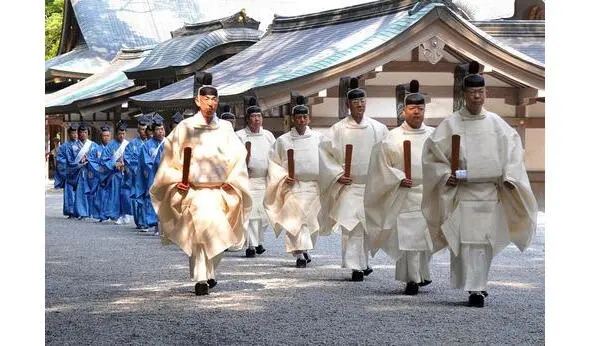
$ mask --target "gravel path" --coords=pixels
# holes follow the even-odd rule
[[[227,252],[217,272],[218,286],[207,296],[195,297],[188,271],[188,257],[174,245],[162,247],[158,237],[138,232],[130,225],[101,224],[91,221],[66,220],[61,214],[62,202],[61,191],[49,191],[46,196],[46,294],[45,325],[46,343],[56,345],[107,344],[204,344],[208,345],[229,344],[373,344],[544,344],[544,228],[542,213],[537,234],[531,247],[523,254],[512,244],[494,259],[489,278],[489,295],[484,309],[466,307],[467,293],[449,288],[449,254],[444,252],[432,257],[433,283],[413,297],[403,295],[404,285],[394,280],[394,264],[381,252],[370,262],[375,271],[361,283],[350,282],[350,270],[340,268],[340,236],[320,237],[313,253],[313,262],[305,269],[295,269],[295,259],[285,253],[284,236],[277,239],[268,231],[265,240],[266,254],[248,260],[242,252]]]

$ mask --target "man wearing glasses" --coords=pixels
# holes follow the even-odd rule
[[[330,127],[324,139],[319,144],[319,180],[321,200],[321,210],[318,217],[321,235],[329,235],[341,229],[342,233],[342,267],[352,269],[352,281],[361,281],[374,270],[369,267],[368,260],[370,246],[366,229],[365,215],[363,202],[365,186],[368,178],[368,165],[372,147],[388,135],[387,127],[381,123],[364,115],[366,108],[366,95],[363,89],[358,88],[358,82],[356,78],[351,78],[347,98],[347,106],[350,111],[350,115]],[[349,176],[345,175],[345,162],[346,146],[349,144],[353,146]]]
[[[463,289],[469,293],[468,306],[484,307],[484,298],[488,295],[486,286],[492,258],[512,241],[523,252],[529,245],[536,229],[537,204],[530,186],[524,163],[524,152],[519,134],[496,114],[488,111],[483,106],[486,96],[485,79],[479,74],[480,66],[475,60],[469,64],[469,73],[464,79],[464,92],[465,106],[442,121],[425,143],[423,155],[423,189],[422,209],[431,233],[434,252],[449,246],[450,254],[451,283],[453,288]],[[452,170],[452,135],[460,135],[458,155],[459,167]]]

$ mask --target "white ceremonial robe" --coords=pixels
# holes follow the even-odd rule
[[[413,129],[405,121],[402,125],[390,131],[387,137],[373,147],[368,172],[369,178],[365,188],[364,202],[367,228],[371,246],[371,252],[373,256],[381,249],[396,261],[395,279],[405,282],[415,282],[419,283],[430,279],[429,263],[432,244],[427,225],[421,211],[421,202],[423,189],[422,158],[423,144],[435,128],[423,125],[418,129]],[[413,185],[410,189],[399,185],[405,177],[404,168],[404,152],[403,143],[406,139],[411,142],[411,177]]]
[[[423,155],[423,192],[422,209],[430,231],[435,252],[449,246],[451,255],[451,275],[452,287],[473,291],[485,290],[492,258],[512,241],[522,252],[529,246],[535,231],[538,207],[527,176],[521,139],[515,130],[496,114],[483,109],[479,115],[472,115],[463,107],[443,121],[425,143]],[[455,187],[447,186],[446,182],[450,174],[451,138],[454,133],[460,135],[460,169],[467,170],[467,181],[462,181]],[[505,180],[515,186],[514,191],[504,186]]]
[[[313,131],[308,127],[302,136],[293,128],[287,133],[279,137],[269,152],[269,165],[267,179],[267,188],[264,201],[264,206],[277,238],[281,234],[282,229],[286,229],[286,251],[290,253],[301,251],[310,250],[314,248],[318,234],[319,226],[317,217],[320,210],[318,147],[321,137],[320,133]],[[290,148],[294,150],[294,176],[295,182],[292,187],[283,183],[288,175],[288,159],[287,152]]]
[[[253,202],[253,206],[247,226],[247,246],[257,246],[263,243],[264,237],[264,232],[269,223],[263,204],[264,197],[265,195],[268,165],[268,154],[271,147],[275,143],[275,138],[271,132],[261,127],[259,133],[253,133],[248,127],[234,133],[238,136],[244,147],[246,142],[251,142],[251,151],[248,165],[249,183],[249,189]]]
[[[365,185],[368,179],[367,172],[372,147],[388,135],[387,126],[365,115],[359,125],[350,115],[335,124],[331,127],[319,145],[319,163],[321,202],[321,210],[318,217],[320,228],[319,234],[326,236],[341,228],[342,232],[342,267],[357,270],[362,270],[368,268],[368,261],[369,245],[366,232],[365,213],[363,204]],[[352,185],[341,184],[336,181],[344,174],[345,148],[348,143],[353,145],[351,171]]]
[[[215,116],[208,126],[200,112],[194,116],[183,120],[164,140],[164,147],[160,164],[150,191],[151,201],[160,222],[159,228],[162,236],[178,245],[190,258],[190,268],[191,278],[195,281],[203,281],[214,278],[214,271],[225,250],[231,247],[244,245],[245,239],[244,224],[252,205],[252,201],[248,191],[248,180],[245,162],[246,150],[235,135],[230,123]],[[186,192],[177,189],[177,183],[182,182],[183,160],[183,151],[186,146],[192,148],[189,176],[190,189]]]

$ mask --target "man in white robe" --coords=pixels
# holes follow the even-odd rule
[[[367,236],[363,201],[365,186],[368,179],[367,172],[372,147],[384,138],[388,133],[387,127],[381,123],[364,115],[366,106],[365,91],[357,87],[357,80],[352,77],[350,88],[347,94],[347,106],[350,111],[350,115],[333,125],[319,145],[319,163],[321,202],[321,210],[318,217],[320,228],[320,235],[328,236],[340,229],[342,233],[342,267],[352,269],[352,281],[363,281],[363,277],[368,275],[373,271],[369,266],[368,259],[370,246]],[[345,152],[347,143],[353,145],[350,177],[344,176]]]
[[[178,245],[190,258],[190,271],[191,279],[196,282],[195,295],[206,295],[216,284],[215,271],[226,249],[233,246],[241,246],[245,242],[244,225],[252,204],[248,189],[248,180],[245,162],[246,154],[244,147],[236,137],[229,122],[217,118],[215,111],[217,107],[217,90],[211,86],[211,75],[206,72],[201,85],[196,77],[195,100],[200,109],[199,113],[180,122],[166,138],[161,162],[150,191],[151,200],[160,223],[159,227],[162,237]],[[183,167],[184,160],[183,154],[185,147],[192,147],[188,184],[182,183]]]
[[[395,279],[406,283],[405,294],[414,295],[418,294],[419,287],[431,283],[429,267],[432,245],[426,222],[421,211],[422,187],[422,156],[423,144],[434,129],[423,124],[425,109],[425,98],[419,91],[419,82],[413,79],[410,84],[410,93],[405,98],[403,111],[405,122],[398,127],[390,131],[387,137],[373,147],[368,172],[369,179],[366,185],[364,201],[367,227],[371,242],[371,252],[373,256],[381,249],[396,261]],[[410,140],[410,178],[405,176],[404,143]]]
[[[263,246],[264,236],[264,232],[269,223],[263,204],[263,200],[265,195],[268,164],[268,156],[270,148],[275,143],[275,138],[270,131],[263,129],[262,125],[263,121],[262,116],[262,112],[254,97],[252,97],[248,106],[245,111],[245,118],[248,126],[236,132],[236,134],[244,146],[247,142],[251,142],[250,156],[248,162],[249,188],[250,194],[253,200],[253,207],[248,221],[247,230],[246,257],[255,257],[255,254],[263,254],[266,250]]]
[[[269,165],[267,177],[267,188],[264,201],[264,206],[277,238],[285,230],[286,251],[296,257],[296,267],[303,268],[312,260],[308,252],[314,248],[318,234],[319,226],[317,217],[320,210],[318,148],[321,137],[320,133],[313,131],[308,127],[309,119],[309,108],[304,105],[304,96],[298,96],[297,104],[292,110],[294,125],[291,131],[280,136],[272,147],[269,153]],[[294,150],[294,178],[289,177],[288,154],[289,149]]]
[[[501,117],[483,108],[486,95],[484,79],[478,74],[479,64],[474,61],[470,63],[469,74],[464,79],[464,97],[466,105],[444,120],[425,142],[423,156],[423,189],[422,209],[430,230],[435,252],[448,246],[450,250],[451,286],[469,292],[468,306],[484,307],[484,297],[488,295],[486,286],[492,258],[512,241],[523,252],[529,245],[535,232],[537,209],[537,204],[529,183],[524,162],[524,152],[519,135]],[[453,134],[460,135],[459,169],[454,172],[450,169],[452,141]]]

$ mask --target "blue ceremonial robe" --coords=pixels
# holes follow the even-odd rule
[[[130,195],[131,206],[135,224],[139,228],[146,228],[147,226],[144,210],[142,195],[142,176],[139,167],[139,163],[138,159],[141,154],[142,148],[146,141],[143,141],[139,135],[130,141],[124,152],[124,160],[127,172],[131,180]]]
[[[129,185],[127,177],[129,174],[122,172],[114,167],[117,161],[123,162],[123,150],[118,150],[123,143],[113,139],[106,147],[103,152],[100,160],[105,168],[105,174],[103,178],[103,182],[105,186],[104,196],[105,200],[105,216],[110,219],[116,220],[120,217],[126,214],[131,214],[131,205],[129,197],[130,191]]]
[[[78,140],[68,140],[61,145],[58,151],[57,159],[56,172],[59,171],[61,181],[61,185],[64,189],[63,194],[63,214],[69,217],[73,217],[77,216],[75,213],[74,207],[75,201],[74,186],[68,183],[67,175],[68,167],[68,158],[67,151],[71,150],[70,147],[75,146],[78,148],[79,144]]]
[[[54,188],[64,188],[66,171],[66,158],[65,153],[66,145],[60,145],[56,151],[56,167],[54,175]]]
[[[90,193],[92,197],[92,202],[90,205],[90,213],[91,217],[102,221],[107,219],[105,212],[105,189],[103,184],[106,170],[106,167],[101,162],[102,155],[107,145],[100,144],[96,144],[89,152],[87,156],[88,162],[89,175],[92,175],[92,179],[89,180],[90,188]]]
[[[79,140],[77,145],[72,145],[65,151],[68,158],[67,177],[68,182],[74,187],[75,200],[74,205],[74,211],[76,216],[83,218],[90,217],[90,206],[93,201],[93,197],[91,194],[91,184],[90,180],[94,180],[94,176],[91,172],[89,177],[88,162],[82,163],[83,156],[87,156],[89,151],[97,144],[88,139],[84,143]],[[85,145],[87,146],[85,150]]]
[[[142,197],[144,201],[146,219],[148,226],[156,226],[158,223],[158,218],[152,205],[149,192],[160,163],[164,146],[164,140],[159,142],[154,138],[152,138],[143,145],[142,154],[140,158],[140,168],[143,175],[143,190]]]

